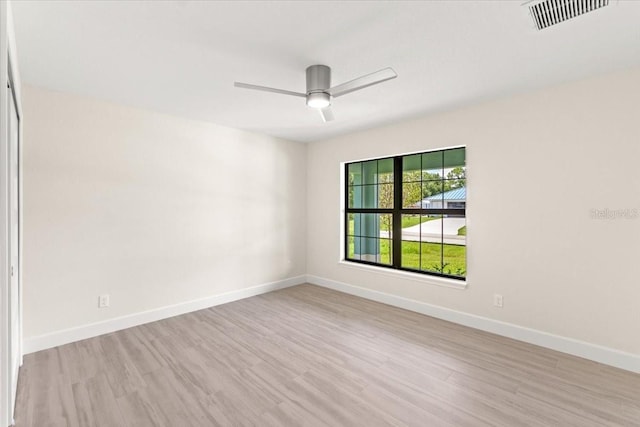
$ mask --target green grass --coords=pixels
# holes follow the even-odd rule
[[[465,277],[466,273],[466,246],[460,245],[429,243],[424,242],[402,241],[402,267],[411,269],[435,272]],[[380,238],[380,262],[389,266],[392,262],[391,245],[389,240]],[[423,222],[438,219],[438,217],[412,216],[402,216],[402,227],[407,228]],[[354,257],[354,237],[349,237],[348,257]],[[349,221],[348,231],[351,236],[354,230],[354,221]],[[458,230],[458,235],[466,236],[466,225]]]
[[[402,215],[402,228],[406,228],[409,227],[432,220],[439,219],[439,217],[432,217],[422,216],[414,215],[416,216]],[[354,221],[350,220],[348,225],[349,235],[353,235],[354,227]],[[384,226],[383,221],[380,221],[381,230],[386,231]]]
[[[402,267],[418,270],[437,272],[464,277],[466,274],[466,246],[446,244],[442,245],[442,249],[443,253],[441,254],[441,245],[437,243],[426,243],[403,241],[402,246]],[[391,264],[392,259],[390,247],[390,241],[386,239],[380,239],[380,262],[384,264]],[[353,257],[354,251],[354,245],[353,240],[350,240],[349,247],[349,255]]]
[[[402,218],[402,228],[405,228],[413,226],[418,224],[437,219],[439,219],[439,217],[435,217],[417,216],[418,215],[413,216],[403,215]]]
[[[402,267],[420,270],[436,272],[460,276],[466,275],[466,246],[462,245],[455,245],[447,244],[441,245],[437,243],[425,243],[402,241]]]

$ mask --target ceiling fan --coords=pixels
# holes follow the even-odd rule
[[[307,106],[317,109],[320,113],[322,118],[325,122],[333,120],[334,118],[331,108],[332,99],[397,77],[396,72],[391,68],[387,68],[359,77],[355,79],[339,85],[331,87],[331,67],[324,65],[312,65],[306,68],[306,92],[304,93],[256,85],[238,82],[233,83],[235,87],[265,91],[306,98],[306,102]]]

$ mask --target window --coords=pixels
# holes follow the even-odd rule
[[[349,261],[458,279],[466,278],[466,181],[465,148],[449,149],[349,163],[345,164],[345,258]]]

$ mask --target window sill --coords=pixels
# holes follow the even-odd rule
[[[459,280],[417,273],[374,266],[341,260],[339,264],[352,268],[358,269],[401,279],[410,280],[427,284],[450,288],[463,290],[467,288],[467,280]]]

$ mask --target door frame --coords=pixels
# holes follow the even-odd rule
[[[10,270],[9,213],[10,204],[9,195],[9,175],[8,112],[0,114],[0,180],[0,346],[0,427],[12,425],[14,408],[11,399],[13,386],[9,380],[11,376],[11,360],[9,336],[10,318],[9,301]],[[9,92],[6,86],[10,78],[18,122],[18,250],[19,263],[16,267],[18,280],[18,324],[14,332],[18,335],[19,364],[22,365],[22,336],[22,298],[23,290],[22,286],[23,208],[23,119],[23,112],[21,100],[21,86],[11,8],[11,1],[0,1],[0,75],[4,81],[0,85],[0,103],[3,111],[8,104]]]
[[[16,235],[17,247],[17,262],[12,272],[12,246],[13,233],[12,224],[13,207],[12,179],[14,174],[12,160],[12,148],[9,134],[7,141],[9,145],[7,150],[9,167],[8,172],[8,238],[9,250],[7,255],[9,272],[8,279],[9,293],[8,328],[11,335],[8,339],[9,373],[9,399],[8,403],[9,417],[13,423],[15,403],[17,396],[17,374],[14,379],[15,370],[19,371],[23,361],[22,340],[22,212],[22,167],[21,163],[22,137],[21,131],[22,125],[22,115],[19,107],[18,96],[15,89],[12,68],[12,58],[9,54],[8,67],[8,79],[9,91],[7,101],[13,103],[16,116],[16,157],[17,193],[16,197],[17,225]],[[12,290],[12,273],[17,283],[16,289],[17,295],[17,306],[13,307],[11,303],[13,299]],[[12,320],[15,310],[17,310],[17,324],[12,328]],[[13,334],[17,335],[17,349],[13,348]],[[15,351],[17,351],[17,366],[12,365]],[[14,132],[9,122],[8,131]]]

